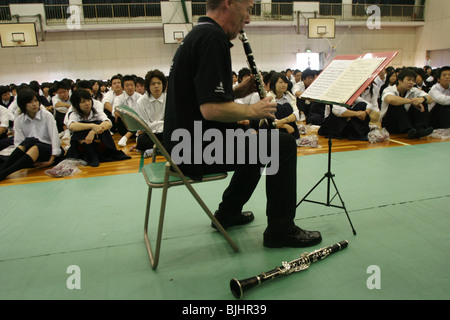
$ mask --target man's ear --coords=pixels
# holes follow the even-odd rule
[[[236,1],[234,0],[224,0],[224,2],[225,8],[229,8],[231,5],[232,4]]]

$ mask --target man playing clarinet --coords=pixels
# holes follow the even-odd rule
[[[203,134],[210,129],[218,130],[225,136],[229,130],[238,130],[238,121],[247,120],[273,119],[276,105],[270,98],[265,98],[252,105],[236,104],[234,100],[255,91],[254,77],[242,82],[233,89],[232,85],[231,42],[250,21],[250,16],[253,6],[253,0],[207,0],[207,16],[200,18],[197,25],[182,41],[173,59],[169,77],[165,119],[164,141],[169,152],[174,156],[173,151],[180,142],[173,134],[176,130],[187,130],[194,139],[197,135],[195,131],[201,128]],[[276,137],[276,156],[279,163],[276,173],[266,174],[266,187],[267,203],[266,207],[267,227],[263,236],[263,244],[267,247],[304,247],[316,245],[323,239],[318,231],[307,231],[295,225],[294,221],[296,212],[297,150],[295,139],[290,134],[267,129],[267,136]],[[198,155],[203,153],[212,141],[192,141],[189,153],[192,160],[178,163],[183,173],[194,179],[201,180],[204,175],[229,171],[234,172],[229,185],[224,192],[215,216],[225,228],[250,223],[254,218],[253,213],[242,209],[252,195],[261,177],[264,168],[269,164],[259,159],[255,162],[249,161],[254,150],[272,150],[273,138],[252,140],[257,146],[245,144],[245,150],[237,150],[243,146],[239,144],[232,149],[234,157],[240,152],[245,151],[245,161],[234,161],[198,162]],[[221,152],[230,160],[230,147],[224,143]]]

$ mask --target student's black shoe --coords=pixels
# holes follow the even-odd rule
[[[413,128],[411,128],[407,133],[407,135],[409,139],[413,139],[416,138],[417,134],[417,130]]]
[[[254,220],[254,216],[252,212],[250,211],[241,212],[240,214],[236,215],[225,215],[218,211],[216,211],[214,215],[224,228],[226,229],[233,226],[242,225],[249,223]],[[213,222],[211,222],[211,227],[217,229],[217,228]]]
[[[310,231],[304,230],[297,226],[294,226],[288,234],[282,234],[284,235],[276,234],[271,234],[267,229],[264,233],[264,239],[263,246],[271,248],[292,247],[297,248],[313,246],[319,244],[322,240],[320,232],[316,231]]]
[[[431,127],[424,129],[420,130],[417,134],[417,138],[419,138],[427,136],[431,134],[434,130],[432,127]]]

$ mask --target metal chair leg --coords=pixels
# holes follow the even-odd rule
[[[152,188],[149,188],[147,203],[146,215],[145,216],[144,237],[152,269],[156,271],[159,261],[160,251],[164,221],[165,213],[166,202],[168,190],[168,175],[166,175],[163,190],[161,202],[160,213],[158,225],[156,243],[154,252],[153,252],[148,235],[148,228],[150,208],[151,194]]]
[[[205,212],[215,225],[219,231],[229,244],[236,253],[240,250],[225,230],[221,224],[215,217],[207,206],[202,199],[197,193],[193,187],[189,183],[185,183],[186,186],[191,193]]]

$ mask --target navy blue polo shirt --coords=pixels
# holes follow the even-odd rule
[[[187,129],[194,137],[194,121],[202,121],[202,131],[212,128],[216,128],[223,132],[229,128],[237,128],[236,123],[224,123],[205,120],[200,111],[200,104],[214,102],[227,102],[234,101],[232,85],[232,69],[230,49],[232,45],[222,28],[212,19],[208,17],[201,17],[196,25],[183,40],[174,56],[171,66],[167,90],[167,97],[164,124],[164,143],[169,153],[178,142],[171,139],[173,131],[180,128]],[[194,160],[188,165],[181,163],[180,167],[185,173],[193,178],[202,176],[201,165],[194,165]],[[194,150],[194,143],[192,143],[192,158],[195,152],[202,152],[202,150]],[[210,143],[201,142],[202,149]]]

